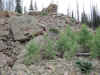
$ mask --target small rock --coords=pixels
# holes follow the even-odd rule
[[[24,64],[15,64],[12,69],[13,73],[14,71],[16,75],[33,75],[29,70]]]
[[[7,63],[11,61],[11,60],[12,59],[7,56],[1,53],[0,54],[0,67],[3,67],[9,64]]]
[[[67,71],[63,74],[65,75],[69,75]]]

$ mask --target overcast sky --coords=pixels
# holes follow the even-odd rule
[[[77,15],[76,13],[77,9],[76,10],[77,6],[77,2],[79,5],[79,13],[80,11],[79,15],[81,16],[81,14],[83,10],[83,7],[87,15],[90,15],[91,5],[95,5],[100,13],[100,0],[38,0],[33,0],[33,5],[34,7],[34,2],[36,1],[37,5],[39,11],[43,9],[41,8],[46,8],[50,3],[54,3],[58,5],[58,13],[60,13],[67,14],[67,10],[70,9],[69,12],[72,12],[73,10],[75,18]],[[28,11],[30,4],[31,0],[22,0],[23,9],[25,7]],[[4,3],[6,3],[10,4],[8,3],[9,1],[11,6],[11,4],[15,7],[15,1],[17,0],[2,0],[6,2]],[[6,6],[5,7],[5,8],[9,8],[10,7]],[[15,9],[14,8],[10,8],[11,9]],[[14,1],[14,5],[13,3]]]
[[[63,13],[66,14],[67,13],[67,9],[70,8],[70,12],[73,11],[74,11],[74,15],[76,15],[76,13],[77,9],[76,11],[77,3],[79,4],[79,8],[80,14],[81,15],[82,10],[83,12],[83,7],[85,11],[89,16],[90,12],[91,4],[96,6],[97,8],[97,10],[98,8],[100,13],[100,0],[38,0],[33,0],[33,5],[34,7],[34,2],[36,1],[37,3],[38,10],[43,10],[41,9],[47,7],[50,3],[54,3],[58,5],[58,11],[59,13]],[[23,0],[23,6],[27,8],[28,10],[30,3],[30,1],[32,0]]]

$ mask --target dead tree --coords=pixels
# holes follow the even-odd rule
[[[0,11],[4,10],[3,9],[3,2],[4,1],[0,0]]]

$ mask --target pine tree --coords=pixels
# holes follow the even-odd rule
[[[74,18],[74,14],[72,10],[72,16],[71,14],[72,18]]]
[[[81,22],[85,24],[88,24],[88,18],[85,12],[84,8],[83,7],[83,11],[81,15]]]
[[[21,1],[22,0],[16,0],[16,7],[15,11],[19,13],[22,13]]]
[[[91,12],[92,16],[91,15],[92,19],[91,17],[92,27],[94,28],[98,27],[100,23],[100,17],[98,12],[95,6],[93,7]]]
[[[33,11],[34,10],[33,5],[33,0],[31,0],[30,7],[30,9],[28,10]]]

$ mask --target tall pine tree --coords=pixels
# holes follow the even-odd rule
[[[15,11],[19,13],[22,13],[21,1],[22,0],[16,0],[16,7]]]
[[[28,10],[33,11],[34,10],[33,5],[33,0],[31,0],[30,7],[30,9]]]

